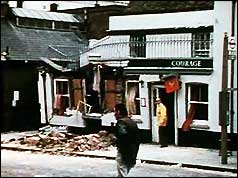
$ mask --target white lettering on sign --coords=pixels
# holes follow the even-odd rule
[[[19,91],[14,91],[13,98],[13,100],[17,101],[18,99],[19,101]]]
[[[172,61],[171,64],[173,67],[201,67],[201,61]]]
[[[236,37],[229,37],[229,44],[228,42],[229,46],[228,44],[228,50],[235,50],[236,43],[235,38]]]
[[[12,102],[12,106],[15,107],[16,107],[16,100],[13,100]]]

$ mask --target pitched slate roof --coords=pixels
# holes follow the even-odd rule
[[[59,60],[77,60],[79,57],[79,53],[84,50],[87,43],[87,41],[83,39],[78,36],[73,32],[58,31],[54,30],[39,29],[18,27],[6,19],[1,19],[1,53],[5,51],[7,46],[9,47],[9,60],[42,60],[39,58],[44,57],[52,59],[52,58],[56,58]]]

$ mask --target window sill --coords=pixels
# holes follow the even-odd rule
[[[209,124],[208,126],[208,121],[204,120],[194,120],[190,126],[192,129],[198,129],[205,130],[210,129]]]
[[[195,122],[194,120],[190,126],[192,129],[200,129],[204,130],[205,128],[205,130],[210,129],[210,128],[207,123],[208,121],[201,120],[203,121],[199,120],[195,120]]]

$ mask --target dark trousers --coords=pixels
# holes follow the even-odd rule
[[[168,139],[167,126],[159,126],[159,141],[161,146],[167,146],[168,144]]]

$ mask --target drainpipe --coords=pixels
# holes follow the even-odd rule
[[[57,12],[58,8],[58,4],[57,3],[53,3],[51,4],[50,5],[50,12]]]
[[[233,143],[232,138],[232,136],[234,132],[233,127],[234,127],[233,123],[234,119],[234,102],[233,97],[234,99],[234,92],[233,94],[234,90],[233,91],[234,83],[234,62],[235,58],[233,59],[231,59],[231,78],[230,85],[231,89],[230,96],[230,133],[231,137],[230,138],[230,142]],[[231,36],[234,36],[235,24],[235,1],[232,1],[232,14],[231,31]]]
[[[228,106],[228,102],[227,95],[228,97],[227,90],[227,86],[228,72],[227,67],[228,69],[228,39],[227,32],[225,32],[224,37],[223,51],[222,76],[222,89],[220,93],[219,91],[219,120],[221,127],[221,151],[220,149],[221,155],[221,163],[223,164],[227,164],[227,125],[228,114],[227,116]]]
[[[4,19],[7,15],[9,8],[9,1],[1,1],[1,18],[4,17]]]
[[[17,1],[17,8],[23,8],[23,2],[25,1]]]

